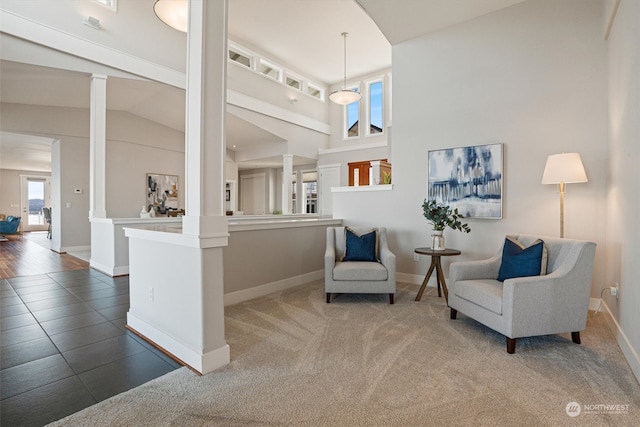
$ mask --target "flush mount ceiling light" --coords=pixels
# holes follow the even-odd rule
[[[154,5],[154,12],[159,19],[166,24],[175,29],[186,33],[188,28],[188,0],[157,0]]]
[[[343,105],[347,105],[360,100],[362,95],[354,90],[346,90],[346,63],[347,59],[346,46],[346,38],[348,34],[347,32],[343,32],[342,34],[344,41],[344,82],[343,89],[332,93],[329,95],[329,99],[333,102],[337,104]]]

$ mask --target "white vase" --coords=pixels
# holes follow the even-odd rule
[[[150,218],[150,214],[146,211],[145,206],[142,206],[142,208],[140,212],[140,218]]]
[[[433,250],[444,250],[445,248],[444,230],[433,230],[433,234],[431,235],[432,239],[432,243],[431,248]]]

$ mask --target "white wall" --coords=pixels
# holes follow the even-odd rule
[[[87,249],[90,244],[90,224],[88,219],[89,205],[89,141],[87,137],[66,135],[52,143],[52,180],[51,187],[52,221],[52,243],[51,248],[59,252],[65,252],[76,249]],[[73,189],[82,189],[82,194],[76,194]]]
[[[248,292],[252,289],[266,284],[287,283],[309,275],[315,274],[314,278],[322,277],[327,225],[317,225],[291,228],[287,226],[275,229],[247,230],[240,230],[236,231],[232,224],[229,240],[229,245],[224,248],[224,290],[225,294]]]
[[[185,208],[185,156],[185,138],[183,133],[157,123],[120,111],[109,111],[107,115],[107,142],[106,146],[107,164],[107,186],[106,197],[107,217],[112,218],[129,218],[138,217],[142,205],[146,204],[146,173],[178,175],[178,192],[179,208]]]
[[[184,72],[186,67],[186,34],[175,30],[161,22],[154,14],[152,1],[119,1],[117,13],[92,1],[63,0],[47,1],[2,0],[1,9],[60,30],[75,37],[114,49],[179,71]],[[102,30],[96,30],[84,25],[83,20],[88,15],[100,20]],[[135,32],[135,43],[131,43],[132,28]],[[146,30],[137,31],[142,28]]]
[[[288,86],[271,78],[251,70],[247,67],[230,61],[227,68],[228,72],[227,86],[229,90],[233,90],[259,100],[266,102],[271,105],[291,112],[303,114],[306,116],[324,123],[328,123],[328,109],[327,105],[329,101],[323,101],[305,94],[298,90]],[[293,103],[289,101],[294,97],[297,101]]]
[[[638,184],[640,180],[640,120],[640,34],[638,23],[640,12],[640,2],[633,0],[621,0],[608,41],[609,101],[609,172],[606,203],[607,210],[606,269],[606,285],[620,284],[619,298],[611,297],[608,292],[604,293],[605,304],[611,311],[616,322],[617,339],[638,379],[640,376],[640,289],[640,244],[640,229],[637,218],[640,207]]]
[[[478,259],[492,255],[498,250],[505,234],[523,232],[557,236],[559,232],[559,198],[554,187],[540,184],[546,158],[549,154],[576,151],[581,153],[589,179],[589,183],[569,185],[566,206],[566,237],[594,240],[599,246],[591,296],[598,297],[604,284],[604,206],[607,156],[606,71],[605,43],[602,37],[602,4],[598,1],[567,0],[560,2],[543,1],[527,2],[397,45],[393,47],[393,191],[366,193],[334,193],[334,216],[354,224],[378,224],[390,228],[390,243],[398,256],[398,272],[423,276],[428,266],[427,256],[418,263],[412,261],[413,248],[429,244],[429,225],[422,216],[421,205],[426,195],[427,150],[499,142],[504,143],[504,211],[502,220],[469,220],[472,233],[446,232],[447,246],[461,249],[463,254],[455,260]]]

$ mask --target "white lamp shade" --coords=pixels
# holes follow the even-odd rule
[[[361,100],[362,97],[361,94],[352,90],[342,90],[331,93],[329,96],[330,100],[337,104],[343,105],[347,105]]]
[[[563,153],[548,156],[542,179],[542,184],[577,183],[588,182],[585,170],[579,153]]]
[[[188,29],[188,0],[157,0],[154,6],[154,11],[156,15],[161,21],[175,29],[186,33]]]

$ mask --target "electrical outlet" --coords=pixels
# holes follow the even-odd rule
[[[413,260],[416,262],[420,261],[419,260],[419,254],[415,253],[413,255]]]
[[[615,298],[619,298],[619,284],[617,283],[616,282],[615,286],[610,287],[610,289],[611,295],[617,297]]]
[[[152,303],[154,300],[154,289],[153,287],[149,287],[149,299]]]

